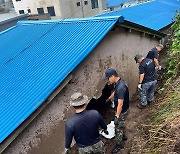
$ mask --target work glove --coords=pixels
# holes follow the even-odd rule
[[[106,130],[103,130],[106,135],[108,135],[110,133]]]
[[[159,71],[163,68],[160,66],[159,67],[157,66],[154,68],[158,71]]]
[[[142,90],[142,84],[138,84],[138,89],[141,90]]]
[[[159,72],[162,68],[160,65],[158,68]]]
[[[106,99],[106,103],[107,103],[111,100],[109,99],[110,98]]]
[[[118,125],[118,119],[115,115],[114,124],[117,125]]]
[[[62,153],[65,154],[69,154],[69,149],[65,148],[64,152]]]

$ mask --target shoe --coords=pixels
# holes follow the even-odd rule
[[[147,104],[150,105],[151,105],[153,101],[147,101]]]
[[[123,143],[121,144],[116,144],[114,148],[112,150],[112,154],[115,154],[116,153],[120,150],[124,148],[124,144]]]
[[[126,135],[123,135],[122,140],[125,141],[128,139]]]
[[[144,106],[140,104],[139,104],[136,106],[140,109],[143,109],[147,106]]]

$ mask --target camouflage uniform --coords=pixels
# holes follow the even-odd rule
[[[105,154],[105,152],[104,143],[101,141],[99,141],[99,142],[93,145],[82,148],[78,148],[79,150],[79,154]]]
[[[123,134],[124,136],[126,132],[125,123],[126,118],[129,112],[130,111],[126,111],[126,112],[120,114],[120,117],[118,119],[118,123],[119,124],[115,125],[115,143],[119,145],[120,144],[121,144],[123,136]]]

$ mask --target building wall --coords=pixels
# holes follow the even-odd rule
[[[80,84],[76,86],[77,90],[82,91],[91,96],[95,95],[95,91],[103,89],[104,83],[104,73],[107,68],[112,67],[116,69],[120,76],[126,81],[129,86],[130,96],[135,93],[137,87],[138,81],[138,66],[134,60],[134,56],[138,53],[142,54],[142,55],[146,56],[148,51],[159,43],[157,39],[150,38],[149,36],[140,36],[139,32],[132,31],[131,33],[124,30],[126,29],[118,29],[115,31],[111,31],[103,40],[98,46],[89,56],[78,68],[75,72],[74,78],[73,80]]]
[[[74,18],[85,17],[92,16],[101,12],[102,12],[102,8],[103,6],[102,2],[105,0],[98,0],[98,8],[96,8],[92,9],[92,7],[91,0],[67,0],[69,1],[65,0],[62,0],[60,6],[63,14],[63,18],[72,18],[76,17]],[[89,4],[85,5],[84,1],[87,1],[88,3]],[[80,6],[77,6],[77,2],[80,2]]]
[[[61,1],[57,0],[23,0],[19,1],[13,0],[14,7],[16,12],[19,14],[19,10],[24,10],[25,13],[28,13],[28,9],[32,10],[31,11],[31,14],[38,14],[37,8],[42,8],[44,9],[44,13],[48,13],[47,7],[55,6],[54,7],[55,13],[57,16],[61,16],[60,7],[58,6],[60,6],[59,2]]]
[[[37,8],[42,8],[44,9],[44,13],[48,13],[47,7],[54,6],[54,8],[56,16],[52,16],[52,19],[67,18],[76,18],[92,16],[96,14],[100,13],[104,10],[102,9],[104,6],[105,0],[98,0],[98,8],[96,8],[92,9],[91,0],[23,0],[19,1],[13,0],[14,8],[15,6],[15,10],[19,15],[19,10],[24,10],[25,13],[28,13],[28,9],[32,10],[31,11],[31,14],[38,14]],[[85,5],[84,1],[87,1],[88,3],[89,4]],[[80,2],[80,6],[77,6],[77,2]]]
[[[108,33],[108,34],[88,57],[74,70],[73,75],[73,79],[58,95],[34,121],[30,124],[26,130],[24,130],[4,153],[5,154],[13,153],[14,154],[24,153],[31,154],[47,153],[48,154],[59,154],[63,152],[64,148],[64,125],[68,118],[71,117],[74,111],[72,109],[69,104],[70,96],[75,92],[79,91],[89,96],[90,97],[94,95],[98,96],[101,92],[102,89],[105,84],[104,76],[104,72],[108,67],[113,67],[117,70],[119,74],[128,84],[130,91],[131,96],[136,90],[137,85],[138,81],[138,65],[135,63],[134,58],[135,54],[138,53],[146,55],[149,50],[158,44],[158,39],[150,38],[149,36],[141,37],[139,32],[132,31],[131,33],[127,32],[123,29],[117,29],[116,31],[112,31]]]
[[[27,15],[19,15],[21,16],[14,17],[4,21],[0,22],[0,32],[12,27],[16,25],[18,21],[27,20],[28,16],[27,18]]]
[[[19,10],[24,10],[25,13],[27,13],[27,9],[29,5],[29,1],[23,0],[24,1],[20,1],[12,0],[13,2],[14,7],[17,14],[19,14]]]

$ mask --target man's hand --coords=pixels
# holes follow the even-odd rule
[[[142,90],[142,84],[138,84],[138,89],[141,90]]]
[[[110,133],[106,130],[103,130],[106,135],[108,135]]]
[[[68,154],[69,153],[69,149],[65,148],[64,152],[62,153],[64,154]]]
[[[162,68],[160,65],[158,68],[159,72]]]
[[[107,104],[110,100],[109,97],[106,101]]]
[[[157,66],[154,68],[158,71],[159,71],[163,68],[161,66]]]
[[[118,119],[115,115],[114,124],[117,125],[118,123]]]

